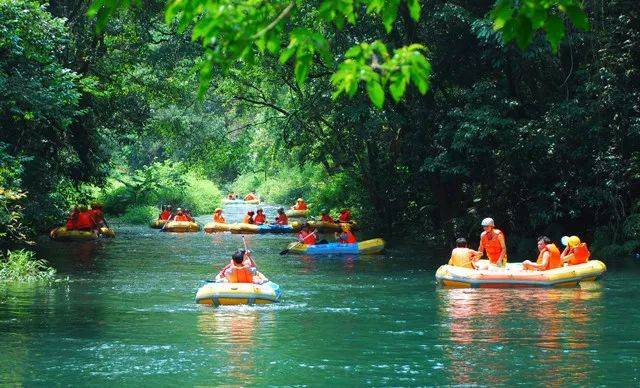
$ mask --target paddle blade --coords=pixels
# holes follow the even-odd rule
[[[282,251],[278,254],[282,255],[286,255],[289,251],[289,249],[286,249]]]

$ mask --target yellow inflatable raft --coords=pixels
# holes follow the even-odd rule
[[[256,224],[239,223],[229,224],[228,229],[231,233],[238,234],[265,234],[272,233],[276,234],[289,233],[293,233],[299,231],[301,227],[301,223],[294,221],[286,225],[269,224],[255,225]]]
[[[570,287],[575,286],[584,281],[593,281],[600,277],[606,270],[605,264],[597,260],[592,260],[587,263],[563,267],[545,271],[523,270],[520,263],[507,264],[507,268],[492,268],[480,270],[444,265],[437,270],[436,277],[438,283],[446,287],[492,287],[496,288],[515,287]],[[487,260],[480,260],[478,265],[482,268],[487,266]]]
[[[270,304],[278,301],[282,293],[278,285],[272,282],[268,282],[263,284],[243,283],[222,283],[208,282],[198,289],[196,296],[196,303],[201,304],[218,306],[221,305],[239,305]]]
[[[309,210],[298,210],[290,209],[285,212],[285,213],[287,217],[292,218],[303,218],[308,216],[309,212]]]
[[[316,228],[321,232],[327,232],[340,231],[345,223],[334,223],[318,221],[311,220],[307,222],[312,228]],[[357,230],[357,222],[350,222],[345,224],[351,225],[351,230]]]
[[[227,232],[230,231],[230,225],[233,225],[232,224],[213,222],[208,222],[204,227],[204,231],[207,233],[223,232]]]
[[[85,240],[96,239],[100,237],[112,238],[115,237],[115,232],[111,229],[105,227],[101,227],[99,235],[97,235],[90,231],[68,230],[64,227],[59,227],[52,230],[49,235],[51,239],[60,241],[81,240]]]
[[[162,220],[158,219],[152,222],[151,221],[150,227],[155,229],[159,229],[163,227],[168,221],[169,220]]]
[[[296,243],[291,243],[288,247],[289,252],[293,253],[315,255],[323,255],[344,254],[348,255],[369,254],[374,254],[382,252],[385,247],[385,241],[378,238],[350,244],[346,243],[332,243],[311,245]]]
[[[168,221],[162,230],[168,232],[176,232],[180,233],[189,232],[198,232],[200,229],[200,225],[194,222],[188,221]]]

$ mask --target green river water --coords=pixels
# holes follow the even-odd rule
[[[48,259],[68,281],[51,286],[0,287],[0,385],[50,385],[203,386],[223,385],[398,386],[469,384],[478,385],[608,385],[639,386],[640,373],[640,260],[610,266],[606,275],[595,287],[567,289],[441,289],[435,285],[434,272],[443,261],[413,248],[392,247],[384,256],[316,258],[278,255],[292,236],[258,235],[246,237],[261,271],[281,286],[284,293],[281,303],[262,307],[207,307],[194,304],[194,296],[201,280],[209,278],[229,260],[229,254],[242,245],[240,235],[196,233],[184,234],[161,233],[148,227],[118,226],[116,239],[73,243],[54,242],[42,237],[38,248],[40,256]],[[227,208],[233,219],[245,208]]]

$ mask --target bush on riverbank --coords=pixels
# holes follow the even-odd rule
[[[56,270],[48,265],[46,261],[35,259],[35,255],[32,251],[18,250],[16,251],[9,251],[4,255],[0,256],[0,281],[15,282],[23,282],[50,281],[54,280],[56,274]]]
[[[112,215],[119,216],[123,221],[132,223],[143,224],[157,217],[162,205],[169,204],[173,206],[189,208],[195,214],[201,214],[212,213],[215,208],[220,205],[221,192],[215,183],[202,177],[191,171],[182,163],[167,161],[161,163],[156,162],[130,173],[120,173],[110,178],[106,187],[99,196],[100,200],[104,203],[106,212]]]

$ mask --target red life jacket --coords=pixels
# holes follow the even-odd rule
[[[562,261],[560,257],[561,253],[555,244],[547,244],[543,250],[539,254],[537,262],[539,264],[541,264],[542,259],[545,252],[549,252],[549,256],[548,258],[546,267],[541,270],[548,270],[556,268],[562,267]]]
[[[219,223],[226,223],[226,221],[224,217],[223,217],[221,213],[214,213],[213,217],[213,221]]]
[[[160,214],[159,219],[164,220],[169,220],[171,216],[172,212],[168,210],[165,210]]]
[[[590,256],[590,252],[587,247],[586,243],[582,243],[569,251],[573,254],[573,258],[569,261],[569,265],[573,265],[585,263],[587,262]]]
[[[486,254],[489,259],[491,263],[496,264],[501,254],[503,249],[500,243],[499,236],[504,233],[497,229],[493,229],[490,233],[483,232],[481,236],[481,243],[485,250]]]
[[[288,218],[285,214],[281,214],[275,218],[277,224],[282,225],[288,225]]]
[[[293,209],[296,210],[307,210],[308,208],[307,204],[303,201],[301,202],[299,202],[294,205]]]
[[[266,221],[266,217],[263,212],[262,214],[258,213],[260,214],[256,214],[254,218],[254,223],[260,225],[265,223]]]
[[[100,223],[105,221],[104,218],[104,214],[102,210],[100,209],[91,209],[90,212],[93,218],[96,223]]]
[[[331,223],[335,223],[334,219],[329,215],[328,214],[324,214],[323,216],[322,214],[321,221],[324,222]]]
[[[96,228],[96,224],[90,212],[86,211],[87,212],[79,212],[76,225],[76,229],[81,230],[90,230]]]
[[[345,243],[356,243],[357,241],[356,237],[355,236],[350,230],[346,230],[348,231],[343,231],[340,236],[340,242]]]
[[[350,221],[351,213],[350,211],[345,211],[347,212],[341,212],[340,216],[339,214],[338,221],[341,222],[346,222]]]
[[[173,220],[176,221],[190,221],[189,217],[187,215],[181,214],[180,215],[176,215]]]
[[[309,232],[302,230],[298,235],[299,241],[304,244],[311,245],[315,245],[317,242],[317,237],[315,233]]]
[[[247,194],[244,198],[245,202],[246,201],[254,200],[256,198],[251,194]]]

